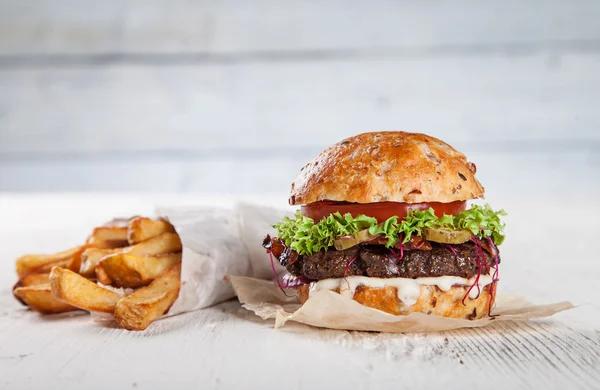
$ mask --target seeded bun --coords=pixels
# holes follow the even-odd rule
[[[363,305],[395,315],[407,315],[414,312],[445,317],[473,320],[482,318],[487,316],[490,303],[490,285],[483,287],[477,298],[466,297],[463,304],[463,300],[469,288],[468,286],[454,286],[449,291],[445,292],[435,286],[421,285],[419,298],[415,304],[411,306],[406,305],[397,297],[397,288],[390,286],[382,288],[377,288],[362,286],[357,286],[353,299]],[[299,288],[300,303],[304,304],[308,298],[309,285],[305,285]],[[338,287],[334,292],[340,292]]]
[[[441,140],[427,135],[400,131],[384,132],[364,133],[344,140],[329,147],[304,167],[292,185],[289,201],[290,205],[302,205],[324,200],[359,203],[394,202],[416,203],[427,202],[441,202],[445,203],[479,198],[484,195],[484,188],[475,177],[476,165],[467,161],[465,156]]]

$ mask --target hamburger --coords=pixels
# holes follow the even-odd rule
[[[300,207],[293,218],[287,217],[275,224],[277,237],[266,236],[262,244],[270,255],[273,268],[275,259],[288,270],[281,280],[275,278],[282,289],[296,289],[302,304],[318,291],[329,290],[366,306],[395,315],[405,315],[415,312],[452,318],[477,319],[490,315],[495,300],[501,259],[498,247],[504,240],[503,210],[495,211],[488,205],[467,205],[467,201],[484,197],[484,188],[476,178],[476,166],[462,154],[443,141],[424,134],[399,131],[362,133],[338,142],[321,153],[304,167],[291,186],[290,205]]]

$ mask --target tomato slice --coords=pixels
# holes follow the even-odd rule
[[[303,215],[313,219],[316,223],[321,220],[336,212],[343,214],[349,213],[354,217],[362,214],[376,218],[379,223],[383,222],[393,216],[397,216],[400,220],[404,219],[409,211],[414,210],[425,210],[433,207],[436,216],[440,217],[445,214],[454,215],[466,209],[466,201],[458,201],[447,203],[436,202],[418,203],[387,202],[369,203],[362,204],[360,203],[321,201],[301,206],[301,211]]]

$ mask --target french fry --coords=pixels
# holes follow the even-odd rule
[[[127,227],[112,227],[104,226],[102,227],[98,227],[94,229],[91,235],[88,239],[88,243],[92,243],[96,241],[127,241],[127,235],[128,231]]]
[[[86,244],[91,247],[102,249],[110,249],[128,246],[127,237],[127,229],[130,219],[122,218],[116,218],[94,229],[92,233],[87,239]]]
[[[99,265],[96,267],[95,272],[97,281],[104,285],[109,285],[113,284],[111,279],[102,267],[101,268],[102,260]]]
[[[69,264],[71,260],[70,259],[66,259],[56,262],[57,263],[52,263],[46,264],[40,267],[35,270],[36,273],[49,273],[54,266],[65,267]]]
[[[149,285],[118,301],[114,314],[115,320],[119,326],[131,330],[142,330],[146,328],[156,319],[161,316],[170,308],[177,298],[180,290],[180,282],[181,264],[176,264],[156,279]]]
[[[35,254],[23,256],[15,261],[19,280],[13,287],[13,294],[16,299],[33,310],[46,314],[82,310],[113,313],[117,322],[121,327],[134,330],[141,330],[168,311],[179,295],[181,270],[182,244],[174,228],[168,221],[136,217],[127,219],[116,219],[100,227],[95,228],[84,245],[54,254]],[[103,284],[119,287],[142,288],[127,297],[94,283],[94,279]]]
[[[20,279],[31,273],[37,273],[48,272],[54,264],[66,264],[70,261],[72,256],[80,250],[82,246],[78,246],[55,254],[32,254],[23,256],[16,260],[16,267],[17,273]]]
[[[87,249],[87,245],[84,245],[76,252],[72,255],[70,259],[68,264],[65,267],[70,270],[74,272],[79,272],[81,265],[82,259],[82,253]]]
[[[86,248],[81,255],[81,259],[80,263],[79,274],[89,278],[94,276],[96,267],[102,258],[108,255],[116,253],[119,249],[108,249]]]
[[[166,254],[157,256],[145,257],[136,256],[126,253],[121,253],[104,257],[96,269],[97,276],[100,269],[107,274],[113,285],[117,287],[129,287],[133,288],[147,285],[162,274],[172,266],[181,262],[182,257],[182,253]]]
[[[162,254],[178,252],[182,250],[181,242],[179,236],[175,233],[164,232],[145,241],[129,247],[124,248],[119,252],[139,256],[153,256]]]
[[[69,262],[65,267],[74,272],[79,273],[81,268],[83,252],[88,249],[98,249],[102,250],[111,249],[115,249],[127,246],[127,241],[95,241],[91,243],[89,242],[85,245],[80,248],[80,250],[74,253]],[[85,267],[91,267],[89,270],[85,268],[85,273],[90,278],[93,274],[93,269],[96,267],[92,264],[89,264]],[[94,257],[93,261],[97,262],[100,259]],[[108,251],[105,253],[112,253],[112,251]]]
[[[49,284],[49,273],[40,273],[38,274],[30,274],[22,278],[18,283],[18,287],[27,287],[36,285]]]
[[[29,274],[25,276],[21,279],[13,286],[13,296],[22,304],[27,306],[26,302],[14,293],[17,288],[27,287],[45,284],[49,284],[49,273],[42,273],[40,274]]]
[[[138,256],[152,256],[169,253],[178,252],[182,250],[181,242],[177,234],[165,232],[138,244],[124,248],[112,249],[103,249],[89,248],[84,251],[81,256],[82,260],[79,272],[82,276],[91,277],[95,274],[95,270],[101,259],[109,255],[119,253],[126,253]]]
[[[127,231],[127,238],[130,245],[136,244],[157,236],[163,233],[175,233],[175,229],[168,221],[160,219],[158,220],[154,220],[142,217],[138,217],[132,219],[129,223]]]
[[[15,289],[13,293],[19,300],[27,305],[31,309],[43,314],[53,314],[67,312],[76,310],[78,309],[57,298],[53,295],[49,284],[39,284],[25,287],[19,287]]]
[[[113,249],[125,247],[129,245],[127,240],[91,240],[87,241],[87,246],[90,247],[101,249]]]
[[[116,304],[121,297],[120,295],[116,293],[103,288],[88,280],[82,276],[67,269],[58,267],[54,267],[50,274],[50,285],[52,290],[52,294],[57,298],[71,305],[84,310],[112,313]]]

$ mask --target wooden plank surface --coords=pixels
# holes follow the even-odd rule
[[[34,158],[72,155],[84,158],[98,154],[110,157],[124,151],[204,152],[230,150],[241,152],[256,150],[279,154],[309,147],[323,147],[352,134],[383,129],[423,131],[443,139],[452,139],[452,144],[472,143],[506,151],[512,147],[503,142],[520,142],[531,148],[546,146],[543,142],[531,145],[532,141],[569,141],[571,145],[597,147],[600,140],[600,113],[592,108],[600,90],[600,54],[563,56],[555,65],[545,55],[508,59],[495,57],[428,60],[375,60],[297,64],[180,66],[156,67],[122,66],[33,70],[0,70],[1,143],[0,158]]]
[[[325,147],[351,134],[382,129],[404,129],[438,136],[482,162],[515,159],[511,171],[531,162],[541,170],[526,176],[539,178],[512,190],[525,191],[540,183],[549,191],[553,170],[545,170],[541,161],[582,178],[585,188],[596,187],[600,117],[593,103],[599,99],[600,29],[597,19],[600,3],[592,1],[505,1],[501,3],[466,0],[455,2],[372,1],[367,3],[332,0],[320,2],[259,0],[251,5],[241,1],[113,1],[93,2],[9,0],[0,3],[0,190],[53,190],[104,191],[133,190],[255,193],[263,190],[264,172],[270,171],[269,186],[274,192],[286,189],[300,166]],[[494,187],[506,182],[502,173],[488,171],[491,178],[504,178],[491,183]],[[244,176],[224,175],[243,171]]]
[[[547,64],[545,57],[446,59],[433,62],[426,60],[381,60],[295,64],[154,67],[124,66],[87,68],[0,70],[0,190],[79,190],[106,191],[133,190],[256,193],[268,185],[271,191],[285,191],[301,167],[327,145],[359,132],[395,128],[425,132],[448,141],[481,167],[482,179],[487,186],[512,182],[511,190],[524,191],[541,185],[545,189],[569,191],[562,183],[576,179],[579,187],[598,188],[599,112],[590,108],[600,87],[597,69],[600,55],[566,55],[556,68]],[[518,186],[512,178],[523,169],[529,173],[517,176]],[[269,171],[268,184],[263,177]],[[388,78],[395,71],[399,77]]]
[[[49,320],[38,320],[30,313],[11,311],[12,318],[2,325],[2,363],[3,384],[8,388],[45,388],[49,386],[65,388],[126,388],[159,389],[168,386],[214,388],[251,388],[278,389],[285,383],[288,388],[300,389],[349,387],[361,389],[378,388],[397,388],[399,381],[412,388],[434,388],[461,389],[465,387],[497,389],[536,389],[596,389],[599,383],[600,336],[597,331],[580,330],[564,324],[503,324],[484,329],[466,331],[462,330],[428,335],[396,335],[311,329],[305,326],[295,325],[275,332],[272,322],[259,322],[234,301],[210,309],[158,322],[149,330],[139,334],[89,324],[89,316],[55,317]]]
[[[133,333],[92,322],[87,315],[66,315],[43,319],[22,309],[12,298],[9,292],[14,276],[12,259],[25,252],[58,250],[78,242],[89,228],[114,215],[151,212],[154,204],[191,203],[226,204],[231,198],[176,197],[155,198],[132,195],[4,195],[0,196],[0,259],[1,307],[0,318],[0,382],[4,388],[129,388],[160,389],[167,386],[213,388],[288,388],[297,389],[332,388],[398,388],[399,383],[408,388],[445,388],[451,390],[469,388],[507,389],[597,389],[600,384],[600,306],[595,298],[600,269],[598,258],[589,255],[588,243],[594,240],[598,208],[589,209],[591,199],[565,203],[562,213],[576,216],[585,211],[589,217],[576,220],[579,228],[578,240],[571,242],[568,249],[569,266],[565,266],[563,255],[564,247],[557,237],[564,233],[564,222],[548,211],[551,206],[561,204],[560,198],[540,197],[535,201],[524,198],[503,198],[500,206],[512,210],[508,220],[508,238],[502,249],[501,294],[519,294],[539,304],[568,299],[580,307],[546,320],[529,323],[499,323],[489,328],[420,335],[398,335],[314,329],[298,325],[274,331],[271,322],[264,322],[232,301],[212,308],[159,321],[143,332]],[[284,205],[281,197],[262,195],[260,202]]]

